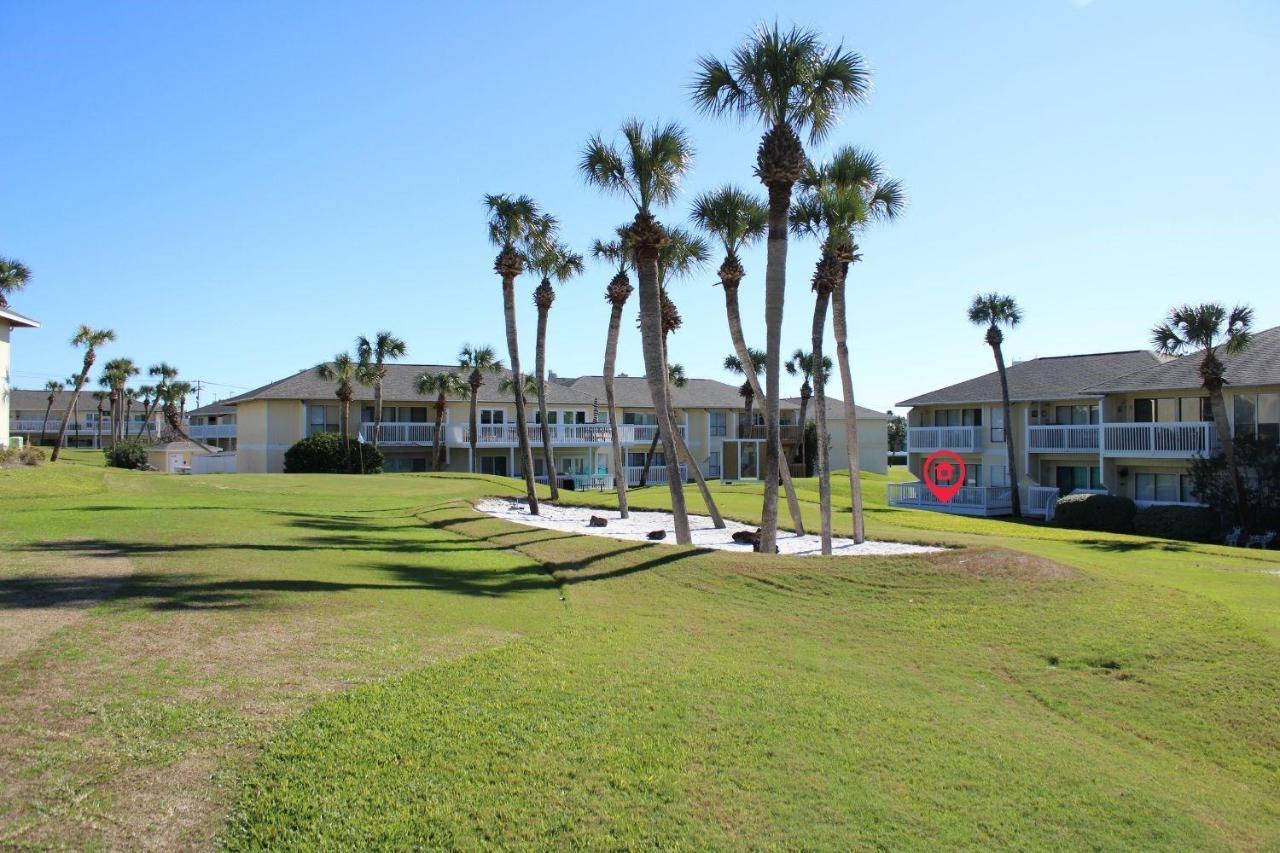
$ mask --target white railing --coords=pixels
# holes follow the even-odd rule
[[[1041,425],[1028,427],[1027,445],[1030,452],[1096,453],[1099,449],[1100,429],[1099,425]]]
[[[620,441],[627,443],[651,442],[658,430],[658,425],[620,425]],[[687,437],[684,425],[677,425],[677,433],[682,437]]]
[[[1012,509],[1012,489],[1008,486],[962,486],[948,502],[940,500],[920,481],[905,483],[891,483],[887,485],[888,500],[889,506],[909,507],[967,514],[982,514],[991,515],[1008,514]]]
[[[40,432],[43,428],[46,432],[56,434],[61,426],[61,417],[52,417],[46,421],[38,419],[10,419],[10,432]],[[80,433],[89,432],[96,432],[97,426],[95,422],[88,421],[83,417],[72,419],[68,426],[68,432],[74,432],[78,425]],[[102,424],[103,434],[111,434],[111,421],[104,418]],[[142,422],[131,421],[129,425],[131,432],[136,431]]]
[[[1103,426],[1105,443],[1104,456],[1164,457],[1169,458],[1189,458],[1199,455],[1210,455],[1216,448],[1216,438],[1213,423],[1130,423],[1126,424],[1107,424]]]
[[[1053,509],[1060,495],[1060,491],[1057,487],[1045,486],[1031,486],[1026,488],[1022,503],[1022,511],[1026,515],[1042,517],[1049,521],[1052,517]]]
[[[666,484],[667,480],[666,465],[650,465],[647,484]],[[625,468],[628,486],[638,486],[645,466],[629,466]],[[688,477],[687,465],[679,465],[681,481],[687,481]]]
[[[237,436],[236,424],[202,424],[200,425],[187,425],[186,430],[193,439],[206,439],[233,438]]]
[[[927,452],[942,449],[957,451],[976,451],[982,447],[982,426],[949,426],[947,427],[912,427],[908,428],[907,443],[909,452]]]
[[[395,422],[379,424],[378,443],[388,445],[425,445],[434,443],[435,435],[435,424],[423,422]],[[362,423],[360,429],[361,437],[367,442],[374,442],[374,423]]]

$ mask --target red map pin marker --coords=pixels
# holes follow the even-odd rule
[[[923,473],[925,485],[939,502],[946,503],[952,500],[965,481],[966,467],[962,458],[957,454],[949,450],[938,450],[927,457],[924,463]]]

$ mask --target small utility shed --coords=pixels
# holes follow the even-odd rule
[[[204,445],[184,440],[178,440],[152,446],[148,450],[148,463],[153,470],[169,473],[190,473],[193,457],[210,455],[214,451]]]

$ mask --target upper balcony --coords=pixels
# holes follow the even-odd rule
[[[548,426],[553,446],[562,447],[609,445],[611,439],[610,425],[606,423],[560,424]],[[380,446],[427,446],[435,443],[435,424],[424,422],[381,423],[378,437]],[[507,447],[518,445],[519,433],[515,424],[480,425],[477,430],[477,446],[492,447]],[[651,442],[658,428],[653,425],[627,425],[618,426],[620,441],[626,445]],[[441,438],[449,446],[468,446],[470,442],[470,430],[468,425],[445,423]],[[531,445],[542,446],[542,426],[531,423],[526,431]],[[373,442],[374,428],[373,423],[362,423],[360,429],[364,441]],[[677,428],[681,437],[685,436],[685,428],[682,424]]]
[[[1098,425],[1084,424],[1082,425],[1041,425],[1028,427],[1027,448],[1032,453],[1098,453],[1100,445],[1100,429]]]
[[[1207,422],[1188,422],[1184,423],[1123,423],[1103,425],[1104,455],[1108,457],[1131,457],[1187,459],[1197,456],[1210,455],[1219,448],[1214,424]]]
[[[237,427],[235,423],[229,424],[210,424],[188,425],[184,428],[192,439],[201,440],[232,438],[237,437]]]
[[[956,452],[976,452],[982,450],[982,440],[983,426],[947,426],[945,427],[910,427],[907,432],[907,452],[931,452],[944,449]]]

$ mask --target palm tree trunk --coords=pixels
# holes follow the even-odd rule
[[[832,552],[832,506],[825,396],[825,378],[822,361],[827,309],[831,294],[824,285],[818,291],[815,302],[812,330],[812,346],[815,404],[815,415],[817,439],[816,446],[817,457],[816,464],[819,489],[821,554],[829,556]]]
[[[807,377],[801,391],[801,399],[798,424],[799,432],[799,460],[803,471],[807,476],[808,466],[805,438],[809,400],[812,393],[811,388],[806,394],[806,388],[810,385]]]
[[[470,472],[475,474],[477,470],[478,420],[477,404],[478,400],[478,388],[472,384],[469,405],[469,434],[470,456]]]
[[[677,430],[674,434],[676,446],[681,457],[692,474],[708,512],[713,521],[713,528],[718,529],[725,529],[725,524],[698,464],[688,447],[686,442]],[[673,412],[671,420],[675,420]]]
[[[654,456],[661,432],[660,428],[655,427],[655,431],[650,445],[646,454],[644,466],[641,473],[638,487],[643,488],[647,486],[648,473]]]
[[[351,462],[350,451],[350,420],[349,416],[350,412],[350,403],[349,399],[342,399],[340,411],[340,431],[344,447],[344,452],[346,463],[347,473],[351,473],[353,469]]]
[[[780,451],[781,443],[779,415],[781,332],[785,298],[788,214],[791,194],[791,185],[776,183],[769,186],[769,223],[765,283],[766,348],[764,414],[766,430],[765,457],[765,479],[761,515],[760,549],[762,553],[773,554],[776,546]]]
[[[442,470],[441,464],[443,459],[442,448],[442,425],[445,408],[445,396],[440,393],[435,405],[435,418],[433,434],[433,457],[432,470],[438,472]]]
[[[1208,388],[1212,414],[1216,430],[1231,479],[1236,501],[1236,520],[1238,525],[1247,532],[1249,528],[1247,504],[1247,495],[1241,473],[1235,462],[1234,444],[1226,414],[1225,402],[1220,386]]]
[[[43,445],[45,441],[47,421],[48,421],[53,403],[52,395],[48,401],[45,417],[42,421],[40,439],[40,444]]]
[[[514,276],[504,273],[502,280],[506,333],[513,384],[513,394],[515,403],[519,450],[526,488],[526,495],[531,515],[538,515],[539,511],[533,471],[533,459],[527,429],[527,421],[520,366],[514,292]]]
[[[546,404],[545,379],[545,360],[546,334],[549,311],[539,304],[538,310],[536,334],[535,365],[537,388],[537,401],[541,423],[540,428],[542,440],[542,454],[552,500],[558,500],[559,496],[553,448]]]
[[[638,214],[630,230],[633,246],[639,287],[642,345],[647,381],[657,416],[659,435],[663,443],[676,540],[678,544],[692,545],[682,483],[679,478],[678,460],[668,392],[668,368],[664,354],[660,287],[658,282],[657,251],[665,235],[658,223],[649,214]]]
[[[609,322],[604,363],[604,381],[611,440],[612,460],[620,517],[624,519],[629,518],[625,462],[620,441],[615,401],[614,380],[616,358],[623,304],[615,302],[612,307]]]
[[[731,338],[738,359],[746,370],[747,381],[751,390],[751,395],[747,399],[745,409],[748,425],[750,425],[750,414],[752,399],[761,393],[758,377],[755,372],[756,366],[751,361],[742,326],[736,285],[725,284],[724,288],[726,303],[726,310]],[[806,534],[798,500],[787,463],[781,451],[780,432],[778,438],[778,471],[785,488],[789,511],[796,534],[802,536]]]
[[[122,426],[123,436],[126,441],[130,436],[130,432],[129,423],[131,418],[132,400],[130,399],[126,399],[125,404],[125,412]]]
[[[831,296],[833,331],[836,345],[838,369],[840,374],[844,404],[844,424],[850,488],[853,539],[856,544],[865,542],[865,525],[857,428],[857,413],[847,340],[846,291],[845,285],[849,264],[842,261],[840,271],[834,282]]]
[[[383,384],[380,377],[374,385],[374,426],[372,443],[375,449],[379,449],[380,433],[380,428],[383,417]]]
[[[1006,370],[1001,347],[994,343],[993,350],[1000,381],[1005,429],[1004,434],[1011,491],[1012,513],[1014,517],[1021,517],[1019,480],[1016,464],[1016,455],[1013,437],[1012,411]]]

